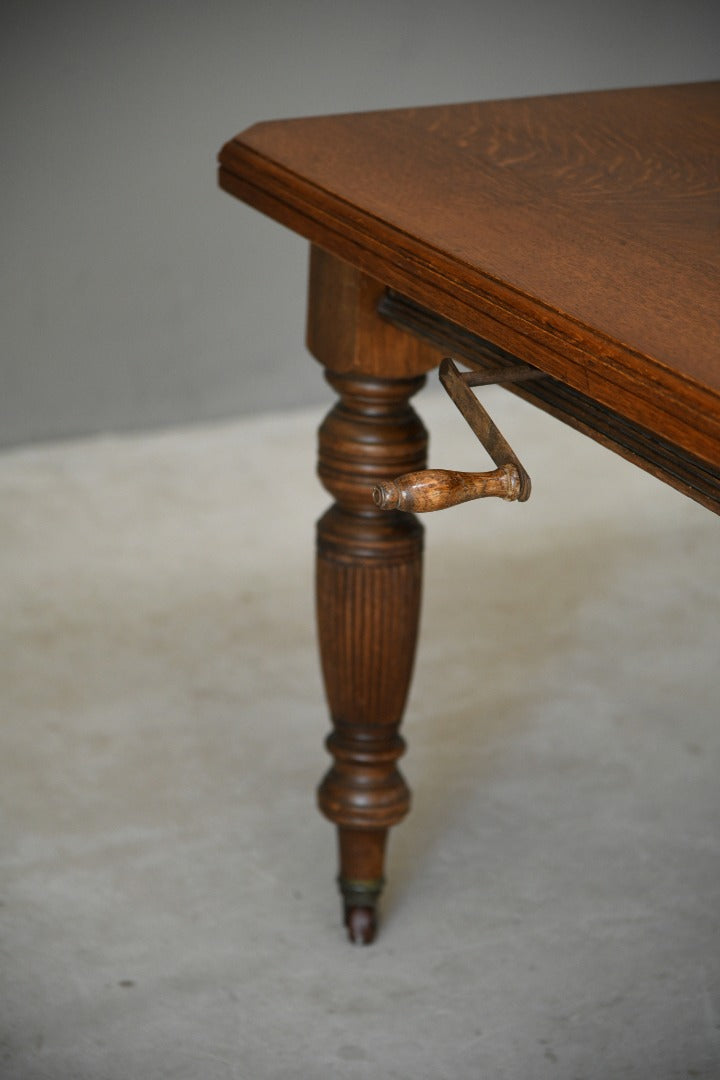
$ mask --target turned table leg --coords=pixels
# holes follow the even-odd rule
[[[327,367],[326,377],[340,397],[319,430],[319,478],[336,501],[317,524],[317,619],[322,668],[333,728],[326,745],[334,760],[317,793],[321,810],[337,827],[339,843],[339,882],[349,936],[354,941],[369,943],[375,935],[377,901],[383,885],[385,847],[389,828],[400,821],[409,809],[410,793],[397,765],[405,744],[398,731],[410,684],[419,622],[422,558],[422,527],[412,514],[377,509],[372,498],[373,487],[385,478],[425,467],[427,433],[408,400],[425,381],[421,371],[436,362],[436,357],[379,321],[374,304],[381,288],[349,268],[316,251],[312,260],[309,346]],[[332,303],[333,291],[343,286],[342,303]],[[377,349],[391,347],[381,360]]]
[[[422,527],[410,514],[380,512],[372,505],[371,488],[381,477],[396,474],[400,459],[422,469],[426,451],[426,431],[406,400],[423,380],[386,381],[364,377],[328,375],[342,397],[321,428],[319,472],[323,483],[337,501],[319,522],[317,538],[317,601],[319,644],[327,696],[334,727],[326,745],[336,761],[319,789],[320,808],[339,828],[341,888],[349,932],[353,939],[371,940],[374,932],[374,911],[383,880],[383,861],[387,829],[401,820],[409,809],[409,791],[395,763],[405,748],[398,731],[411,678],[419,618],[421,579]]]

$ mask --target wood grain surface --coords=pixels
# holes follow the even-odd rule
[[[220,155],[221,186],[311,240],[307,343],[340,398],[320,428],[318,474],[334,500],[317,529],[317,615],[323,676],[333,727],[327,743],[333,762],[318,790],[319,806],[338,829],[340,886],[350,939],[367,944],[375,936],[388,832],[409,810],[410,792],[396,764],[405,747],[399,729],[412,674],[420,608],[423,527],[409,510],[451,505],[471,494],[509,494],[508,476],[426,472],[426,434],[409,401],[447,344],[472,366],[532,376],[512,389],[653,471],[712,508],[720,508],[720,82],[262,123],[227,143]],[[510,464],[520,482],[524,470],[485,413],[480,417],[444,382],[498,467]]]
[[[321,117],[259,124],[230,141],[220,153],[221,186],[384,284],[501,347],[708,463],[720,465],[720,82]]]

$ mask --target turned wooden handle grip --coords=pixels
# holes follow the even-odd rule
[[[436,511],[479,498],[494,496],[512,501],[519,498],[521,490],[520,477],[514,464],[506,464],[493,471],[474,473],[432,469],[405,474],[392,481],[381,482],[373,490],[373,500],[379,508],[388,510],[395,509],[419,513]]]

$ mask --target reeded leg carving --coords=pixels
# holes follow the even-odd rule
[[[427,434],[408,401],[424,382],[423,377],[388,380],[372,376],[328,373],[327,378],[341,396],[320,429],[319,476],[336,501],[317,525],[317,613],[322,669],[334,728],[326,743],[335,761],[319,788],[319,805],[324,814],[339,827],[339,881],[350,939],[368,944],[375,935],[377,899],[382,888],[387,829],[405,817],[411,796],[397,765],[405,745],[398,731],[411,679],[418,628],[421,585],[422,527],[411,514],[376,509],[371,490],[381,479],[425,467]]]

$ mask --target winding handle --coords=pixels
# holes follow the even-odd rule
[[[445,358],[440,365],[440,380],[445,389],[497,467],[493,472],[464,472],[431,469],[405,474],[393,480],[382,482],[373,488],[373,500],[379,509],[424,513],[439,510],[480,498],[494,496],[510,501],[526,501],[530,494],[532,482],[522,464],[487,412],[471,391],[471,386],[497,379],[498,373],[460,372],[451,358]],[[535,369],[530,369],[530,375],[535,376]]]
[[[518,500],[521,494],[521,478],[515,465],[507,463],[493,471],[477,473],[432,469],[405,474],[393,480],[380,483],[373,490],[373,499],[377,507],[385,510],[398,509],[402,511],[421,513],[439,510],[480,498],[494,496],[510,501]]]

